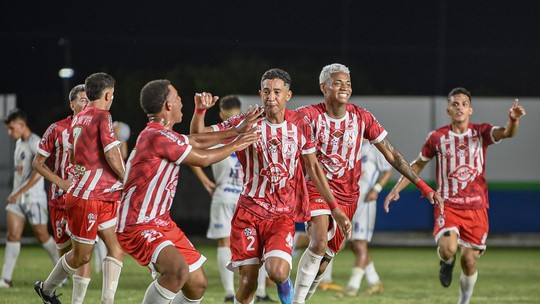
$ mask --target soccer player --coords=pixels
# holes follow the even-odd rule
[[[525,108],[519,106],[516,98],[508,113],[508,121],[504,127],[495,126],[489,123],[472,123],[469,118],[473,113],[470,91],[458,86],[449,92],[446,112],[450,118],[450,124],[433,131],[428,136],[417,159],[411,164],[415,172],[419,173],[432,158],[436,158],[436,176],[437,190],[443,198],[445,206],[444,212],[434,209],[434,227],[433,234],[438,246],[437,250],[440,260],[439,280],[444,287],[450,287],[458,246],[461,250],[460,303],[464,304],[470,301],[478,275],[476,261],[485,250],[489,227],[488,222],[488,210],[489,206],[487,186],[485,178],[485,160],[488,146],[499,142],[503,139],[515,136],[518,130],[520,118],[526,114]],[[399,192],[407,186],[408,180],[401,178],[383,202],[388,213],[390,203],[399,199]]]
[[[62,256],[46,280],[36,282],[34,289],[42,299],[44,303],[60,303],[54,291],[65,278],[75,273],[76,269],[90,261],[94,244],[97,236],[105,243],[108,253],[103,262],[103,278],[101,303],[113,303],[122,267],[124,255],[117,240],[115,232],[117,220],[117,206],[121,196],[125,169],[119,148],[119,142],[114,133],[112,120],[109,110],[113,101],[115,82],[113,77],[105,73],[95,73],[85,79],[85,89],[89,102],[85,109],[73,117],[68,143],[71,162],[74,167],[73,182],[66,195],[66,207],[68,220],[67,229],[71,233],[72,245],[72,250]]]
[[[68,143],[69,131],[73,116],[71,115],[50,125],[42,137],[39,143],[38,152],[35,156],[32,164],[34,169],[50,182],[49,195],[49,209],[51,221],[53,226],[54,238],[60,257],[71,249],[71,243],[70,238],[66,230],[67,218],[65,203],[65,195],[72,182],[72,177],[68,170],[70,168]],[[72,278],[73,282],[72,303],[76,304],[83,303],[87,288],[90,281],[90,272],[89,263],[78,268]],[[88,100],[83,84],[79,84],[72,89],[69,94],[70,107],[74,116],[82,111],[87,104]]]
[[[12,276],[21,248],[20,242],[26,219],[29,223],[35,235],[54,263],[58,260],[58,253],[55,247],[54,240],[50,235],[47,228],[48,219],[47,202],[47,196],[45,191],[43,178],[37,172],[32,169],[32,161],[37,152],[40,137],[32,132],[28,125],[26,113],[16,109],[8,115],[4,122],[8,131],[8,135],[16,141],[14,156],[14,165],[15,169],[13,183],[13,190],[7,198],[6,212],[7,216],[7,236],[4,260],[0,282],[0,288],[9,288],[13,287]]]
[[[209,179],[200,167],[192,166],[192,170],[212,197],[210,215],[210,220],[206,238],[217,240],[217,259],[221,282],[225,290],[225,302],[234,302],[234,273],[226,268],[231,258],[230,242],[231,222],[238,198],[242,190],[243,173],[241,165],[235,153],[232,153],[229,157],[212,165],[212,171],[215,183]],[[219,116],[223,121],[241,113],[241,102],[237,95],[229,95],[220,99],[219,104],[220,111]],[[264,267],[260,267],[256,295],[256,302],[275,302],[266,294],[266,272]]]
[[[138,137],[136,145],[128,161],[124,194],[119,210],[119,222],[117,233],[119,241],[125,252],[131,254],[141,265],[149,267],[155,275],[156,271],[162,275],[150,284],[146,291],[142,303],[152,304],[167,303],[200,303],[204,294],[207,282],[202,266],[206,258],[199,253],[171,218],[169,212],[176,190],[180,163],[198,166],[206,166],[225,159],[235,151],[243,149],[257,140],[259,136],[254,128],[244,133],[228,131],[184,136],[173,131],[173,126],[182,121],[182,103],[177,91],[168,80],[155,80],[148,83],[141,89],[140,104],[150,121]],[[215,149],[205,150],[238,133],[242,133],[234,142]],[[254,113],[253,120],[259,119],[260,113]]]
[[[361,175],[361,146],[364,139],[375,145],[391,165],[408,178],[414,181],[431,203],[442,203],[439,196],[417,176],[398,150],[388,140],[386,131],[370,112],[348,102],[352,92],[352,87],[349,69],[344,65],[336,63],[323,67],[319,77],[320,89],[324,96],[324,102],[299,108],[295,111],[308,121],[316,142],[317,158],[323,168],[326,177],[339,206],[350,220],[357,208],[360,190],[358,185]],[[300,259],[295,284],[294,303],[304,303],[315,291],[329,262],[339,250],[346,236],[336,229],[333,218],[327,204],[322,203],[321,194],[314,188],[311,178],[307,182],[309,194],[311,217],[307,225],[307,232],[310,238],[310,244]]]
[[[332,205],[332,211],[344,235],[350,234],[350,222],[338,207],[315,155],[315,144],[306,121],[293,111],[286,108],[286,103],[292,96],[291,79],[288,73],[280,69],[270,69],[263,74],[259,94],[263,104],[265,119],[257,124],[261,129],[261,139],[243,151],[238,151],[237,156],[244,171],[243,189],[240,195],[232,222],[231,239],[236,240],[231,244],[232,258],[228,268],[240,272],[239,287],[235,296],[235,303],[252,303],[256,288],[259,269],[263,263],[270,279],[276,283],[279,297],[282,303],[292,303],[293,286],[289,277],[292,266],[292,251],[295,222],[303,222],[309,218],[307,191],[303,169],[309,174],[313,184],[321,193],[321,203]],[[192,132],[198,133],[204,130],[221,130],[236,126],[244,120],[244,113],[211,127],[204,128],[204,111],[213,101],[203,96],[201,102],[196,103],[196,110],[191,124]]]
[[[377,272],[368,251],[368,244],[372,238],[375,225],[376,215],[377,199],[380,192],[390,179],[393,173],[391,165],[387,162],[383,155],[372,145],[365,141],[362,145],[362,171],[360,181],[360,195],[357,209],[352,220],[353,227],[351,241],[352,249],[355,256],[355,261],[349,281],[345,290],[341,293],[336,294],[339,297],[345,296],[352,297],[357,296],[360,286],[362,280],[365,275],[368,284],[367,293],[369,295],[380,293],[384,291],[383,285]]]

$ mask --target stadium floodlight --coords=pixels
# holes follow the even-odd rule
[[[74,70],[71,68],[63,68],[59,70],[58,74],[60,78],[67,79],[71,78],[74,74]]]

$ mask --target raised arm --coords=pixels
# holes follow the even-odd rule
[[[419,178],[417,173],[409,164],[399,151],[385,138],[381,142],[374,144],[377,148],[384,156],[389,163],[399,172],[406,178],[410,181],[414,183],[421,191],[423,196],[429,200],[431,204],[438,204],[439,208],[443,211],[443,201],[439,194],[429,187],[423,180]]]
[[[497,141],[506,138],[513,137],[517,133],[519,126],[519,119],[527,114],[523,106],[519,106],[517,97],[514,101],[513,106],[509,110],[508,116],[509,118],[504,128],[495,129],[493,132],[493,138]]]
[[[190,125],[190,133],[194,134],[213,131],[212,127],[206,127],[204,121],[206,110],[211,107],[216,103],[219,98],[218,96],[213,96],[209,93],[204,92],[202,93],[196,93],[194,97],[195,108],[193,116]]]
[[[316,158],[314,153],[302,155],[304,167],[306,171],[316,188],[330,207],[332,216],[336,221],[341,232],[348,238],[351,236],[352,226],[350,221],[340,208],[334,196],[333,195],[325,175]]]

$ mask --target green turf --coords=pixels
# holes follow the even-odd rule
[[[371,254],[375,261],[377,269],[386,289],[383,294],[369,297],[362,295],[357,298],[336,299],[332,291],[318,291],[308,303],[439,303],[457,303],[460,270],[458,265],[454,272],[454,283],[448,288],[441,287],[438,281],[438,262],[434,247],[426,248],[389,248],[377,247],[371,249]],[[516,249],[489,248],[479,261],[479,276],[472,303],[540,303],[540,248]],[[13,279],[15,287],[11,289],[0,289],[0,303],[40,303],[32,287],[36,280],[45,279],[52,267],[45,253],[40,247],[23,245]],[[145,267],[141,267],[130,257],[126,257],[115,303],[140,303],[147,286],[151,280],[149,272]],[[209,258],[204,265],[208,278],[208,287],[203,303],[222,303],[223,295],[217,271],[215,247],[210,246],[199,246],[199,250]],[[347,249],[336,257],[333,276],[335,283],[346,284],[352,265],[352,253]],[[86,298],[86,303],[99,303],[101,291],[101,276],[94,274]],[[63,294],[60,299],[65,303],[70,303],[71,285],[57,291]],[[278,299],[274,287],[268,287],[269,296]],[[4,247],[0,247],[0,257],[4,256]],[[364,281],[361,290],[365,290],[366,285]]]

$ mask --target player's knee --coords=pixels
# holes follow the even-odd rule
[[[73,252],[72,259],[71,259],[69,264],[74,268],[78,268],[85,264],[89,263],[91,259],[92,254],[90,250],[90,252],[82,252],[78,251],[80,252]]]
[[[275,282],[276,284],[281,283],[287,280],[289,276],[289,269],[277,268],[275,269],[267,270],[268,277],[269,277],[271,281]]]
[[[471,255],[462,255],[461,257],[461,261],[462,269],[466,270],[466,272],[474,272],[476,269],[476,262],[477,258],[475,256]]]

